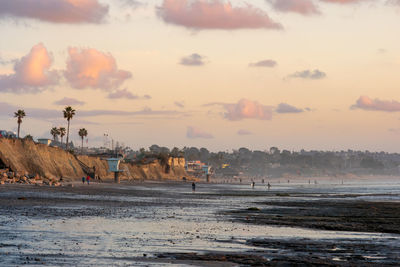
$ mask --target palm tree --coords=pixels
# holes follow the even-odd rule
[[[63,141],[63,137],[64,137],[66,133],[66,129],[63,127],[61,127],[57,130],[59,130],[59,132],[61,139],[61,146],[62,148]]]
[[[83,152],[83,144],[84,136],[85,138],[88,134],[87,130],[85,128],[81,128],[78,133],[81,138],[82,143],[81,150],[81,155]]]
[[[64,118],[66,118],[68,122],[67,131],[66,148],[67,151],[68,149],[69,141],[69,137],[70,121],[73,117],[75,115],[75,111],[71,106],[67,106],[63,111]]]
[[[53,137],[53,140],[56,141],[57,136],[60,135],[60,132],[58,128],[57,127],[53,127],[50,132]]]
[[[14,117],[17,118],[18,128],[18,134],[17,136],[19,139],[20,135],[20,125],[22,122],[22,117],[23,119],[26,115],[25,111],[23,110],[16,110],[18,111],[14,113]]]

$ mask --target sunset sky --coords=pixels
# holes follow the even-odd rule
[[[89,146],[102,145],[104,133],[135,149],[156,144],[172,148],[188,146],[206,147],[212,151],[236,149],[244,146],[253,149],[265,150],[272,146],[292,150],[340,150],[345,149],[400,152],[400,0],[135,0],[2,0],[0,4],[0,129],[16,130],[17,124],[12,112],[22,108],[28,113],[21,126],[22,135],[31,134],[36,138],[49,137],[51,127],[67,126],[61,112],[67,104],[78,110],[71,122],[72,141],[78,142],[78,129],[84,127],[89,131]]]

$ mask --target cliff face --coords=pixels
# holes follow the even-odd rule
[[[38,174],[41,176],[51,178],[60,178],[61,176],[67,178],[75,178],[83,176],[84,174],[81,167],[72,154],[66,152],[62,149],[41,144],[36,144],[32,141],[28,140],[23,140],[0,138],[0,158],[3,163],[14,171],[16,171],[22,174],[28,173],[29,174]]]
[[[113,174],[108,171],[108,165],[106,160],[97,157],[83,156],[75,156],[59,148],[35,143],[29,140],[23,140],[0,138],[0,163],[2,162],[8,167],[21,174],[38,174],[43,177],[52,178],[58,178],[62,177],[66,178],[77,179],[85,175],[79,160],[90,168],[95,167],[97,173],[103,180],[108,179],[113,179]],[[151,163],[137,165],[135,164],[121,163],[119,168],[124,171],[120,174],[121,180],[180,180],[187,175],[185,169],[185,160],[182,158],[169,158],[166,163],[162,164],[158,159]]]
[[[109,178],[113,177],[113,174],[109,172],[108,171],[108,164],[106,160],[102,160],[102,159],[98,157],[82,156],[80,155],[76,157],[86,165],[91,168],[95,167],[96,173],[97,176],[98,174],[101,178],[101,179],[105,178]]]
[[[180,180],[187,175],[185,169],[185,158],[169,158],[167,164],[163,164],[157,160],[151,163],[142,165],[130,164],[124,163],[120,164],[120,169],[124,171],[121,175],[121,179],[141,179],[164,180],[162,179],[171,180]]]

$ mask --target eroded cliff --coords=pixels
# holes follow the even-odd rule
[[[35,143],[29,140],[0,138],[0,163],[15,172],[22,174],[38,175],[49,178],[62,178],[78,179],[86,174],[85,173],[82,163],[90,168],[95,167],[96,175],[100,176],[102,180],[113,179],[113,174],[108,171],[108,165],[106,160],[98,157],[84,156],[76,156],[59,148]],[[187,175],[185,171],[185,160],[182,158],[169,158],[163,162],[156,159],[148,163],[137,164],[125,163],[120,163],[120,169],[124,171],[120,174],[121,180],[180,180]]]

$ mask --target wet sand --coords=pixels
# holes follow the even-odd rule
[[[386,185],[379,187],[325,185],[321,186],[288,185],[284,186],[273,185],[273,191],[258,185],[254,191],[247,185],[237,185],[197,184],[196,193],[191,193],[191,183],[98,184],[84,185],[75,182],[74,187],[44,187],[24,185],[12,185],[0,186],[0,266],[41,265],[49,266],[245,266],[325,265],[330,266],[396,266],[400,260],[399,212],[400,208],[400,185]]]

